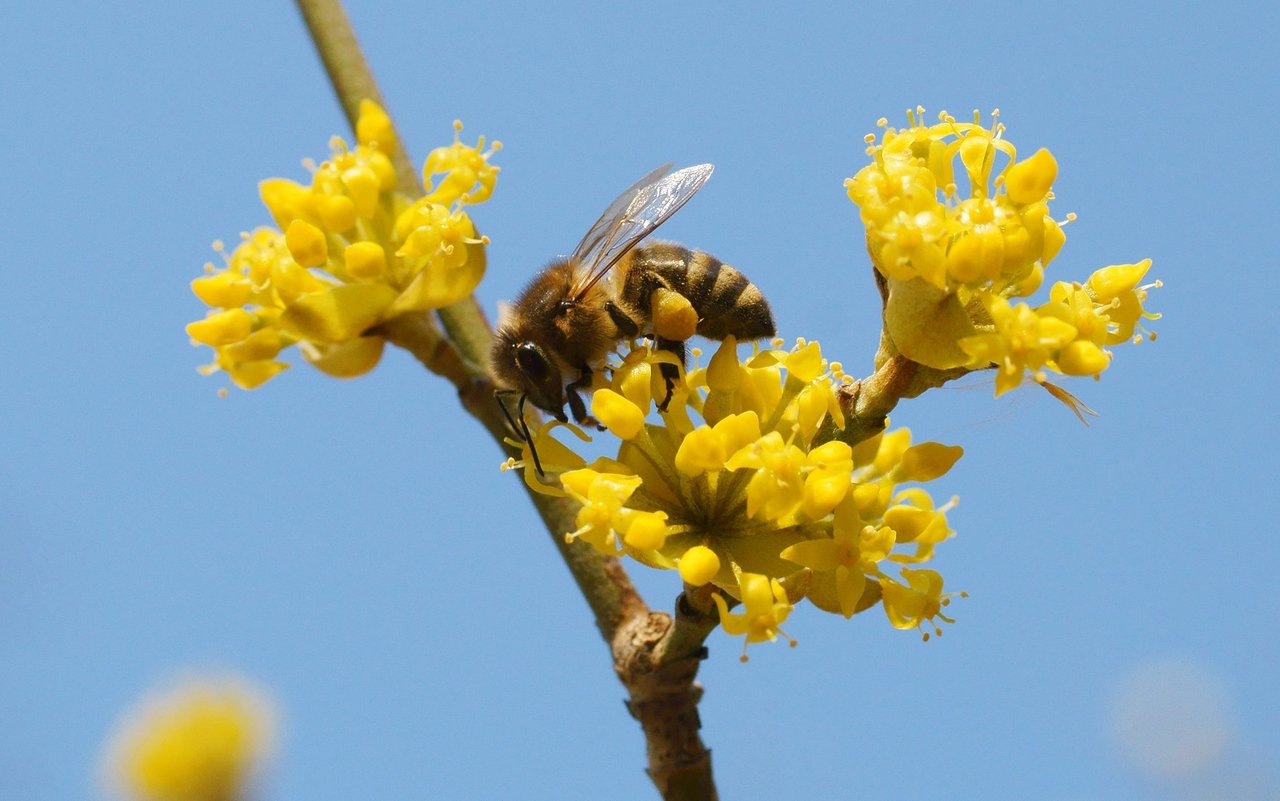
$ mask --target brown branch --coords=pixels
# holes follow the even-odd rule
[[[486,372],[487,346],[491,333],[473,297],[456,304],[457,314],[439,311],[448,336],[444,338],[429,319],[384,322],[380,332],[395,344],[403,346],[431,370],[447,377],[457,390],[464,408],[478,420],[503,450],[507,430]],[[622,568],[584,545],[571,546],[563,542],[563,533],[573,529],[576,509],[566,501],[530,492],[533,502],[590,606],[607,641],[630,609],[641,601]],[[360,48],[340,0],[296,0],[344,113],[354,130],[361,101],[369,98],[386,108],[376,82]],[[423,187],[398,134],[392,157],[401,191],[412,196],[420,195]]]
[[[444,336],[429,312],[422,311],[401,314],[381,324],[368,333],[384,336],[391,343],[409,352],[428,370],[446,378],[458,388],[470,382],[470,375],[458,352]]]
[[[710,754],[700,740],[697,705],[702,689],[693,681],[705,650],[701,645],[716,623],[708,598],[681,596],[676,616],[650,612],[617,559],[604,556],[584,543],[566,543],[562,534],[575,528],[576,503],[530,491],[530,495],[557,548],[591,608],[601,634],[611,649],[617,674],[629,693],[628,707],[640,723],[646,736],[649,774],[666,801],[710,801],[717,798],[711,772]],[[383,324],[377,332],[411,353],[431,371],[447,378],[457,389],[461,403],[501,447],[509,434],[486,369],[492,332],[474,296],[438,312],[443,331],[426,315],[404,317]],[[356,127],[361,99],[371,99],[386,108],[339,0],[296,0],[352,129]],[[419,177],[398,137],[394,156],[400,190],[415,197],[422,193]]]
[[[656,612],[633,616],[618,631],[612,643],[615,671],[629,693],[628,709],[641,726],[646,738],[647,772],[665,801],[713,801],[718,798],[713,779],[710,751],[706,748],[699,735],[701,723],[697,707],[703,688],[694,680],[706,650],[702,643],[717,623],[715,613],[697,610],[699,590],[689,589],[677,599],[676,617]]]
[[[352,27],[340,0],[295,0],[350,126],[354,132],[359,115],[359,106],[362,100],[372,100],[385,109],[386,105],[375,79],[360,48]],[[397,147],[392,156],[400,189],[413,196],[419,195],[423,191],[416,171],[397,131]]]
[[[844,428],[838,428],[829,416],[813,439],[813,446],[832,440],[839,440],[854,446],[878,434],[886,428],[888,415],[910,386],[920,365],[900,355],[894,355],[881,363],[872,375],[838,388],[837,398],[844,416]]]

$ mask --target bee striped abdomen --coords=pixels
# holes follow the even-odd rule
[[[759,289],[740,272],[706,252],[693,251],[676,244],[659,243],[638,247],[631,255],[620,295],[632,305],[639,306],[648,317],[650,294],[660,283],[686,297],[700,317],[696,333],[710,339],[721,340],[730,335],[746,340],[773,336],[776,331],[768,303]]]

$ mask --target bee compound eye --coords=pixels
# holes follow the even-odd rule
[[[546,380],[550,371],[550,365],[545,355],[537,345],[531,342],[526,342],[517,346],[515,352],[516,363],[520,369],[529,380],[535,383],[540,383]]]

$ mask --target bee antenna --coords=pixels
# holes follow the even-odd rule
[[[494,397],[503,415],[509,431],[512,435],[522,439],[526,439],[525,433],[512,416],[503,398],[515,393],[512,389],[494,389]]]
[[[520,427],[526,442],[528,444],[535,467],[539,477],[545,478],[545,474],[539,460],[534,440],[529,431],[524,412],[524,408],[527,397],[527,393],[522,393],[518,406],[517,411]]]
[[[494,397],[500,408],[511,432],[528,445],[536,469],[539,476],[545,478],[545,473],[541,465],[532,436],[528,427],[524,412],[524,407],[527,397],[527,393],[521,393],[517,408],[517,417],[513,418],[503,398],[514,393],[514,390],[506,389],[497,389],[494,393]]]

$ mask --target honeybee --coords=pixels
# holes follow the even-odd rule
[[[672,352],[684,363],[686,342],[653,335],[651,310],[655,293],[662,288],[682,295],[697,314],[696,334],[719,341],[731,335],[746,341],[775,335],[774,319],[764,295],[742,273],[708,254],[670,243],[639,244],[704,186],[714,168],[708,163],[670,172],[671,163],[650,172],[618,196],[591,227],[569,257],[555,261],[540,271],[515,301],[497,333],[491,354],[491,371],[501,395],[520,393],[516,425],[503,403],[503,412],[527,441],[531,441],[524,417],[525,400],[566,423],[566,403],[578,424],[592,423],[579,392],[590,385],[593,368],[621,341],[642,335],[653,336],[657,347]],[[659,408],[666,409],[678,372],[674,364],[660,364],[668,390]],[[534,452],[535,467],[542,471]]]

